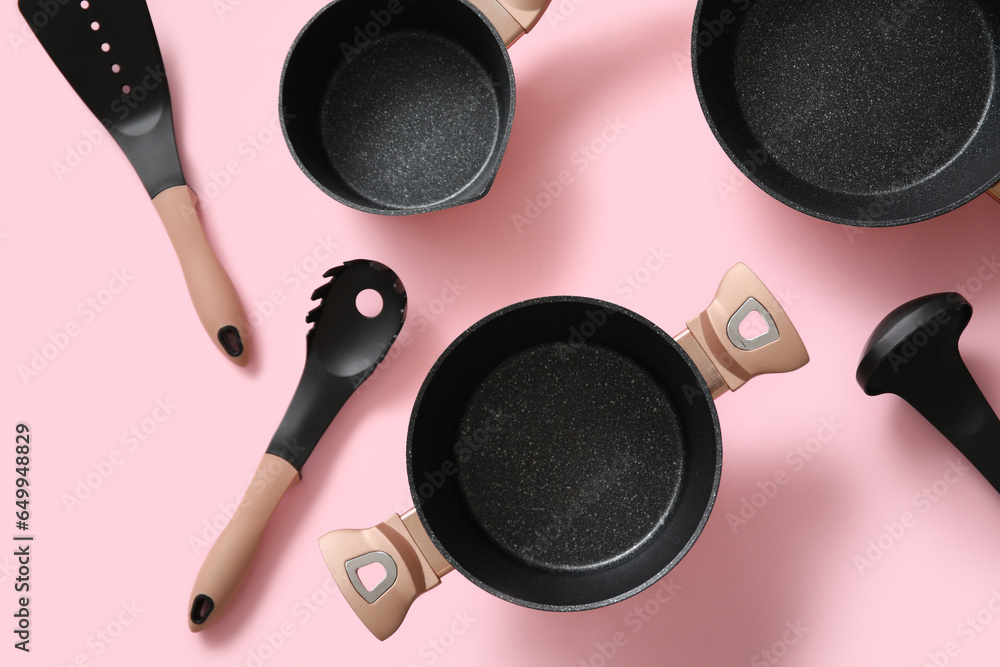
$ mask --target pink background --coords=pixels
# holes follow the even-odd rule
[[[322,194],[296,168],[276,128],[277,84],[286,50],[319,1],[150,1],[172,89],[181,153],[188,180],[201,195],[206,231],[255,320],[256,360],[247,371],[233,367],[207,342],[190,306],[169,242],[130,166],[34,41],[11,0],[0,11],[4,145],[0,260],[4,321],[0,424],[3,437],[2,540],[12,545],[14,425],[23,420],[32,426],[32,655],[12,649],[13,557],[0,555],[0,601],[4,664],[199,665],[763,665],[772,646],[784,665],[893,664],[993,665],[1000,650],[1000,582],[1000,498],[974,471],[952,484],[939,482],[958,453],[896,397],[866,398],[853,379],[859,353],[874,325],[897,304],[929,292],[960,289],[977,308],[962,351],[987,396],[1000,406],[1000,360],[995,353],[1000,317],[1000,280],[993,279],[1000,209],[986,196],[938,220],[903,228],[861,233],[794,213],[746,182],[717,145],[699,109],[690,72],[689,35],[695,0],[557,1],[535,32],[511,49],[518,80],[518,118],[493,192],[477,204],[417,218],[378,218],[347,209]],[[555,294],[585,295],[621,303],[676,333],[709,302],[725,269],[744,260],[781,297],[811,352],[812,362],[796,374],[764,377],[718,403],[726,444],[719,501],[700,541],[667,579],[674,591],[656,588],[618,605],[575,615],[538,612],[503,603],[455,574],[416,605],[401,630],[384,644],[370,637],[336,591],[317,550],[316,538],[334,528],[370,526],[411,506],[405,473],[405,433],[412,403],[426,372],[451,340],[480,317],[523,298]],[[207,545],[196,543],[243,490],[290,398],[301,371],[310,294],[326,268],[356,257],[379,259],[398,272],[408,289],[410,346],[395,349],[382,371],[340,414],[274,518],[249,581],[233,609],[211,631],[192,636],[185,624],[186,600]],[[575,178],[533,224],[518,231],[511,219],[565,169]],[[726,516],[781,471],[789,480],[747,524],[733,531]],[[23,380],[17,369],[72,323],[81,329],[38,376]],[[623,129],[583,171],[577,152],[616,118]],[[119,465],[78,505],[65,502],[117,449]],[[131,278],[102,312],[91,315],[79,304],[102,295],[117,270]],[[861,573],[856,563],[880,537],[892,547]],[[908,511],[916,520],[898,540],[882,535]],[[935,484],[947,491],[930,506],[916,505],[913,497]],[[177,406],[163,423],[149,422],[159,399]],[[641,272],[653,250],[671,255],[659,271]],[[150,434],[132,447],[121,435],[144,422]],[[231,161],[240,169],[224,188],[211,185]],[[646,284],[630,295],[620,281],[638,271]],[[55,173],[71,152],[88,153],[67,173]],[[453,304],[438,302],[449,281],[462,287]],[[819,452],[802,466],[792,451],[810,446]],[[295,266],[307,275],[301,285],[289,278]]]

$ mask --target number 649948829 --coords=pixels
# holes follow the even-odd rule
[[[19,521],[27,521],[30,515],[28,510],[29,486],[28,476],[30,460],[30,429],[27,424],[19,423],[16,427],[17,434],[15,440],[15,460],[17,477],[15,479],[16,488],[15,492],[16,506],[21,510],[14,513]]]

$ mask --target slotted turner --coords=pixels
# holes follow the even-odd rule
[[[168,82],[152,21],[145,0],[73,0],[57,6],[54,15],[42,11],[36,0],[19,0],[18,8],[57,67],[90,110],[100,120],[128,158],[145,187],[175,249],[194,307],[203,325],[218,348],[240,367],[247,363],[247,350],[238,327],[247,321],[232,282],[207,243],[196,209],[193,194],[185,183],[175,141]]]

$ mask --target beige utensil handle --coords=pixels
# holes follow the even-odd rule
[[[245,366],[248,360],[247,340],[241,335],[240,326],[247,322],[239,297],[228,275],[207,243],[195,205],[193,194],[185,184],[164,190],[152,200],[177,254],[193,305],[206,331],[215,343],[218,349],[239,366]]]
[[[492,23],[502,38],[506,46],[510,46],[535,26],[549,5],[551,0],[471,0],[472,4],[476,6]]]
[[[249,573],[262,536],[268,522],[284,493],[300,480],[299,472],[285,460],[265,453],[253,477],[247,491],[233,516],[208,553],[196,578],[189,601],[189,627],[192,632],[198,632],[212,625],[227,609]]]
[[[380,640],[386,640],[400,627],[410,607],[417,597],[437,586],[441,577],[453,569],[431,542],[414,509],[402,515],[394,515],[374,528],[363,530],[337,530],[320,537],[319,544],[325,561],[336,583],[352,608],[368,629]],[[384,579],[370,591],[361,581],[358,572],[361,568],[376,563],[382,565],[387,573]]]
[[[739,263],[725,274],[712,304],[702,313],[688,323],[688,329],[675,338],[699,368],[715,398],[729,390],[735,391],[752,378],[762,374],[790,372],[804,366],[809,360],[808,353],[792,322],[769,290],[746,265]],[[745,338],[740,331],[740,326],[751,313],[756,313],[768,327],[767,331],[750,339]]]

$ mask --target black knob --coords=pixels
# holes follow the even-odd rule
[[[941,293],[918,298],[895,309],[878,325],[865,346],[856,377],[863,390],[871,396],[892,392],[907,401],[953,444],[984,476],[1000,492],[1000,421],[967,369],[958,349],[959,338],[971,319],[973,307],[958,293]]]

